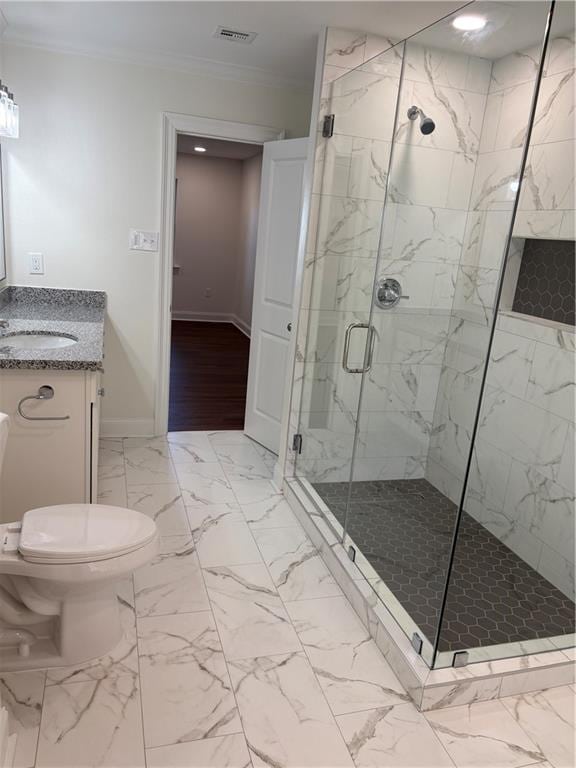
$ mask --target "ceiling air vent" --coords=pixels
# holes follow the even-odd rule
[[[248,44],[252,43],[257,35],[258,33],[241,31],[219,25],[214,33],[215,38]]]

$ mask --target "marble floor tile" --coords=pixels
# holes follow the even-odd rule
[[[250,530],[239,508],[235,509],[217,505],[200,509],[192,508],[187,509],[189,523],[202,567],[222,565],[238,565],[261,562],[261,555]]]
[[[237,500],[239,504],[261,503],[278,494],[278,489],[273,485],[271,481],[264,478],[251,479],[248,473],[236,472],[228,467],[226,470],[228,480]]]
[[[34,768],[41,719],[42,705],[45,687],[45,671],[32,671],[30,672],[4,673],[0,674],[0,698],[9,715],[9,732],[17,734],[17,741],[14,768]]]
[[[555,688],[501,699],[502,704],[550,762],[557,768],[572,768],[576,763],[575,747],[576,743],[575,694],[568,685]]]
[[[138,485],[130,486],[128,490],[128,506],[132,509],[142,512],[153,519],[157,526],[160,535],[164,536],[177,535],[190,535],[190,530],[183,501],[178,484],[172,483],[168,484]]]
[[[209,609],[209,604],[195,546],[190,536],[164,537],[160,540],[159,554],[150,564],[139,569],[134,575],[136,611],[138,617],[153,616],[203,611]]]
[[[277,653],[287,653],[303,650],[298,637],[264,564],[252,564],[239,566],[216,566],[203,569],[205,581],[225,655],[228,660],[270,655]]]
[[[546,760],[544,755],[513,718],[500,701],[494,700],[465,706],[453,707],[426,713],[426,717],[451,758],[458,768],[485,768],[490,765],[499,768],[515,768]]]
[[[373,640],[345,597],[313,599],[286,603],[286,607],[330,706],[336,715],[411,701]]]
[[[126,478],[124,466],[102,466],[98,468],[98,476],[97,499],[98,503],[108,505],[126,507],[127,503]]]
[[[357,768],[437,768],[453,768],[453,763],[427,721],[412,704],[397,705],[343,715],[336,718],[341,731]],[[481,768],[487,768],[493,764],[484,763]],[[492,768],[500,768],[500,764],[494,764]]]
[[[124,463],[123,442],[121,438],[104,438],[99,441],[98,467],[111,466],[117,466],[124,467]]]
[[[242,511],[246,520],[252,529],[258,529],[292,527],[299,528],[300,526],[296,517],[290,507],[284,496],[279,493],[262,501],[242,505]]]
[[[210,738],[150,749],[146,751],[147,768],[251,768],[251,762],[244,734],[233,734],[232,735]]]
[[[210,441],[206,433],[202,432],[172,432],[167,435],[170,453],[174,463],[183,462],[204,463],[217,462],[218,458]]]
[[[219,431],[214,431],[206,433],[210,441],[213,446],[220,445],[228,445],[251,444],[252,442],[248,436],[243,431],[237,430],[223,430]]]
[[[165,438],[129,438],[124,440],[124,451],[127,485],[131,485],[172,483],[176,481],[176,477],[169,450],[169,445]]]
[[[353,763],[309,663],[304,654],[295,654],[239,660],[229,662],[230,673],[254,767],[319,768],[338,768],[342,766],[353,768]]]
[[[187,507],[200,507],[218,504],[237,504],[236,497],[220,463],[196,463],[190,462],[182,463],[176,464],[176,471],[184,502]]]
[[[242,732],[241,726],[224,658],[212,614],[207,612],[148,618],[139,620],[139,644],[144,725],[146,746],[153,747]]]
[[[234,475],[238,475],[242,477],[268,479],[271,475],[270,471],[253,446],[247,443],[237,445],[216,445],[215,450],[218,458],[226,473],[230,472]]]
[[[124,634],[121,640],[108,654],[78,665],[51,668],[47,670],[46,679],[46,684],[50,685],[62,683],[83,682],[95,681],[105,678],[111,679],[126,675],[138,675],[138,663],[136,629],[135,600],[132,578],[123,581],[118,587],[118,593],[120,617]]]
[[[254,536],[282,599],[286,601],[341,595],[341,591],[315,548],[302,529],[296,528],[284,528],[278,529],[254,530]]]
[[[100,766],[104,768],[141,768],[144,764],[144,748],[142,730],[140,698],[137,677],[126,675],[119,678],[51,686],[46,688],[39,739],[36,768],[80,768]]]

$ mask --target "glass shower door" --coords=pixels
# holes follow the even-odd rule
[[[334,531],[342,538],[347,505],[347,494],[340,491],[349,485],[352,468],[362,374],[371,367],[375,338],[370,322],[372,294],[384,208],[391,147],[400,81],[403,49],[402,45],[389,49],[326,85],[322,116],[333,115],[332,135],[318,137],[318,152],[313,191],[312,218],[314,231],[309,238],[303,306],[307,317],[307,336],[299,344],[302,395],[298,431],[301,436],[301,451],[296,460],[295,473],[323,511]]]

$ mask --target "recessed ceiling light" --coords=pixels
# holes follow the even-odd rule
[[[478,31],[484,28],[487,22],[485,17],[477,15],[465,14],[456,17],[452,22],[453,27],[462,31]]]
[[[206,152],[206,148],[202,146],[195,146],[194,149],[195,152],[197,152],[201,153]]]

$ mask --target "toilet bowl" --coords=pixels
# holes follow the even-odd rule
[[[20,522],[0,525],[0,638],[5,637],[0,654],[0,671],[80,663],[108,653],[122,637],[117,596],[118,583],[151,560],[157,552],[157,533],[154,521],[139,512],[114,506],[83,504],[70,504],[28,510]],[[21,633],[15,634],[15,642],[10,645],[10,629],[28,630],[37,641],[26,642]]]

